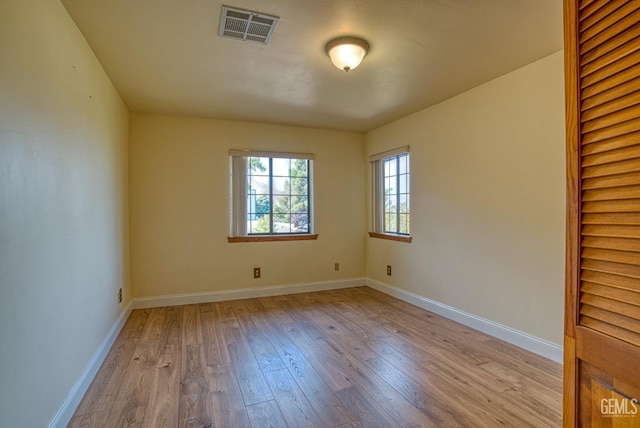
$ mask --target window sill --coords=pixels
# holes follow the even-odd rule
[[[389,234],[383,233],[369,232],[369,236],[372,238],[376,238],[389,240],[401,242],[410,243],[412,242],[412,238],[411,236],[403,235],[399,235]]]
[[[298,235],[275,235],[253,236],[243,236],[227,237],[229,243],[252,242],[263,242],[286,241],[317,240],[319,234],[300,234]]]

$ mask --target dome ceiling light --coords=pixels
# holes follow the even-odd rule
[[[334,39],[327,43],[325,47],[325,51],[330,58],[333,64],[338,68],[347,72],[357,67],[361,62],[368,52],[369,48],[369,43],[365,40],[360,38],[349,36],[345,36]]]

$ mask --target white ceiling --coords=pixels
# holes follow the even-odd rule
[[[224,2],[213,0],[62,0],[131,111],[244,120],[357,131],[367,131],[441,101],[562,49],[562,2],[558,0],[228,0]],[[262,45],[218,37],[222,4],[281,17],[270,43]],[[355,35],[366,39],[372,47],[360,67],[346,74],[334,67],[323,50],[329,40],[342,35]]]

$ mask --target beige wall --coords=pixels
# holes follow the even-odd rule
[[[367,277],[377,280],[558,344],[562,343],[564,252],[564,143],[563,56],[559,52],[460,95],[371,132],[366,135],[367,155],[407,144],[411,146],[412,185],[411,202],[412,207],[411,228],[414,241],[410,244],[368,239],[366,245]],[[385,276],[386,264],[393,265],[393,277]]]
[[[124,306],[116,304],[117,290],[123,286],[128,299],[127,164],[128,112],[85,40],[59,1],[2,0],[0,7],[0,426],[13,427],[45,427],[58,410],[121,312]]]
[[[135,114],[131,118],[130,169],[132,282],[135,297],[144,297],[304,283],[364,277],[365,194],[364,138],[361,134],[296,127],[221,120]],[[315,231],[320,235],[317,241],[243,243],[228,243],[229,225],[229,149],[257,149],[277,151],[296,151],[315,154]],[[261,267],[262,279],[252,279],[252,267]],[[342,264],[339,272],[334,271],[334,262]]]

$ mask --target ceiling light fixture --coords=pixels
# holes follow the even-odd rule
[[[370,43],[360,38],[349,36],[345,36],[334,39],[327,43],[325,47],[325,51],[330,58],[333,64],[338,68],[347,72],[357,67],[368,52]]]

